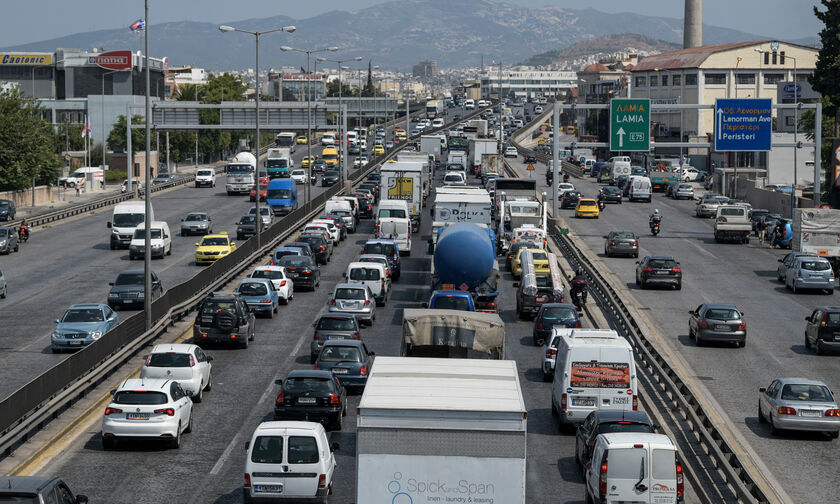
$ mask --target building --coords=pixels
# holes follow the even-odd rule
[[[179,87],[186,84],[199,86],[207,84],[207,74],[203,68],[195,68],[191,66],[185,66],[181,67],[170,67],[166,79],[166,89],[165,93],[168,98],[173,98],[177,97]]]
[[[608,103],[610,99],[626,95],[629,78],[629,71],[622,66],[611,68],[601,63],[589,64],[583,71],[577,72],[578,90],[578,103]]]
[[[564,96],[571,89],[577,86],[577,76],[575,72],[567,71],[515,71],[501,69],[501,87],[503,96],[527,98],[539,96]],[[499,77],[500,73],[498,68],[488,67],[479,74],[479,78],[481,90],[481,98],[488,99],[494,96],[498,96],[499,90]]]
[[[279,98],[279,101],[292,102],[299,102],[306,101],[307,84],[311,95],[311,101],[322,100],[326,93],[327,78],[321,73],[312,73],[308,78],[306,72],[285,72],[281,71],[269,71],[267,82],[262,83],[263,93]],[[253,88],[251,91],[253,95]]]
[[[432,60],[424,60],[415,65],[412,68],[412,73],[414,77],[418,77],[423,78],[432,77],[438,74],[439,70],[436,61]]]

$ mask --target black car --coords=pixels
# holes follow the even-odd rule
[[[749,217],[752,225],[752,229],[756,234],[757,237],[756,225],[763,216],[770,214],[770,211],[766,209],[751,209],[749,212]]]
[[[615,185],[620,189],[623,189],[629,179],[629,175],[619,175],[616,179]]]
[[[16,211],[16,207],[14,201],[2,199],[0,202],[0,220],[6,221],[15,219]]]
[[[325,341],[335,339],[360,339],[361,325],[356,317],[352,314],[348,313],[328,312],[329,313],[321,313],[318,318],[312,325],[314,329],[313,339],[310,348],[310,364],[315,362]]]
[[[818,307],[813,311],[811,315],[805,318],[806,322],[805,335],[805,346],[808,350],[813,346],[817,355],[830,350],[840,349],[840,307]]]
[[[237,223],[237,227],[236,240],[242,241],[256,235],[256,215],[243,215]],[[267,228],[265,222],[260,219],[261,225],[261,231]]]
[[[331,186],[338,183],[340,176],[338,170],[328,170],[323,172],[321,183],[322,186],[325,187]]]
[[[110,308],[117,310],[122,308],[135,309],[143,309],[145,297],[144,290],[144,269],[125,270],[119,274],[114,282],[108,283],[111,287],[108,297],[107,302]],[[160,297],[163,293],[162,283],[154,271],[150,271],[152,294],[152,300]]]
[[[298,420],[319,422],[334,430],[341,430],[343,425],[343,418],[346,414],[346,390],[339,382],[333,373],[329,371],[311,370],[295,370],[290,372],[285,381],[279,379],[274,382],[282,387],[275,400],[274,420]]]
[[[169,183],[174,181],[173,175],[169,173],[160,173],[153,179],[152,183],[156,185],[161,184]]]
[[[622,204],[622,196],[621,192],[617,187],[613,186],[604,186],[599,190],[598,200],[606,203],[610,202],[615,203]]]
[[[535,163],[537,162],[536,155],[532,154],[525,154],[524,157],[524,163],[528,164],[529,163]]]
[[[327,162],[322,159],[315,159],[311,165],[311,169],[313,173],[324,173],[327,169]]]
[[[376,204],[379,200],[379,195],[380,191],[379,184],[372,182],[363,182],[358,188],[363,189],[370,190],[374,198]]]
[[[295,290],[305,287],[314,291],[320,283],[320,271],[313,258],[306,256],[297,256],[287,255],[276,261],[276,265],[284,267],[288,276],[293,280]]]
[[[363,193],[353,193],[349,195],[356,197],[359,202],[359,214],[360,218],[367,219],[373,218],[373,203],[368,195]]]
[[[285,247],[293,247],[301,249],[301,255],[312,258],[314,262],[314,253],[311,246],[307,242],[297,241],[292,242],[288,242],[282,246]]]
[[[674,287],[677,291],[681,289],[681,282],[682,274],[680,264],[669,256],[645,256],[643,260],[636,262],[636,270],[635,277],[636,285],[644,289],[649,285],[666,285]]]
[[[89,501],[86,495],[73,495],[66,483],[59,478],[55,477],[20,476],[8,476],[3,478],[3,483],[0,489],[0,502],[35,503],[87,504]]]
[[[314,257],[318,263],[325,265],[330,261],[332,253],[332,245],[331,240],[326,239],[323,235],[317,234],[303,234],[297,239],[301,242],[308,243],[313,251]]]
[[[554,327],[573,328],[581,328],[580,316],[574,305],[561,303],[548,303],[542,305],[536,315],[534,322],[533,335],[534,345],[540,345],[550,339]]]
[[[206,297],[199,306],[194,324],[193,337],[194,343],[200,346],[207,342],[233,343],[243,348],[247,348],[250,341],[254,341],[255,333],[255,314],[237,292],[214,292]]]
[[[381,178],[380,173],[377,171],[369,174],[366,178],[366,179],[374,182],[378,184],[379,183]]]
[[[582,195],[579,191],[575,190],[569,190],[564,192],[563,196],[560,203],[560,207],[563,209],[570,208],[575,208],[580,199]]]
[[[576,431],[575,450],[575,458],[582,468],[590,461],[597,436],[603,434],[624,432],[637,433],[653,433],[659,427],[652,422],[645,412],[637,411],[614,410],[598,410],[590,413]]]

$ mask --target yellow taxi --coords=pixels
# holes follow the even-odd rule
[[[399,129],[401,130],[395,130],[394,134],[397,139],[402,140],[406,140],[407,136],[407,134],[405,130]]]
[[[301,167],[304,168],[308,168],[310,165],[316,158],[315,156],[304,156],[301,161]]]
[[[521,274],[522,267],[521,262],[521,255],[524,250],[530,250],[531,252],[536,274],[550,274],[549,265],[547,252],[543,249],[527,249],[523,248],[518,252],[517,256],[512,265],[512,270],[514,277],[519,278]]]
[[[542,146],[547,145],[548,142],[546,138],[540,138],[536,144]]]
[[[591,217],[598,219],[599,215],[599,208],[596,200],[591,198],[580,198],[576,207],[575,214],[576,218]]]
[[[236,250],[236,245],[229,237],[226,231],[221,233],[208,235],[204,236],[200,243],[196,243],[197,248],[195,252],[195,261],[196,265],[210,264]]]
[[[299,144],[306,144],[308,143],[308,139],[306,134],[299,134],[296,139],[296,143]]]
[[[385,150],[383,145],[381,144],[377,144],[374,146],[373,153],[375,155],[383,155],[385,154]]]
[[[339,165],[339,154],[338,150],[334,147],[325,147],[322,151],[321,157],[329,167],[335,167]]]

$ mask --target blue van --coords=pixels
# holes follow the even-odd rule
[[[276,178],[269,181],[267,192],[266,200],[268,204],[272,209],[275,215],[284,215],[289,213],[296,209],[298,205],[298,195],[296,182],[290,178]]]

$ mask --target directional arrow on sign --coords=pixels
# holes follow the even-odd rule
[[[619,147],[623,147],[623,140],[624,136],[626,133],[623,128],[624,127],[620,127],[618,131],[616,133],[619,138]]]
[[[723,138],[722,122],[723,110],[719,108],[717,111],[717,127],[716,132],[718,140]]]

